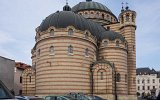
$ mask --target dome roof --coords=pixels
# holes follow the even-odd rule
[[[104,39],[110,39],[108,40],[112,41],[116,39],[119,39],[123,42],[125,42],[125,37],[122,37],[124,36],[116,32],[112,31],[107,31],[103,33],[101,37],[102,41]]]
[[[73,26],[77,29],[84,31],[86,30],[90,31],[92,35],[97,37],[98,40],[100,38],[102,33],[106,31],[106,29],[100,25],[94,22],[89,20],[90,19],[86,19],[82,16],[74,13],[75,12],[69,11],[60,11],[62,12],[57,12],[50,15],[44,20],[43,21],[39,27],[39,31],[46,31],[49,27],[53,26],[57,28],[65,28],[69,26]]]
[[[112,13],[110,9],[109,9],[105,6],[103,4],[96,2],[91,1],[93,0],[86,0],[86,2],[81,2],[73,7],[72,10],[74,12],[76,12],[86,10],[98,10],[106,12]]]

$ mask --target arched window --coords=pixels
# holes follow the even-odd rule
[[[68,46],[68,53],[73,53],[73,46],[69,45],[71,46]]]
[[[85,50],[85,56],[89,56],[89,49],[87,47]]]
[[[50,36],[54,36],[54,29],[51,29],[50,32]]]
[[[101,80],[105,79],[104,78],[103,75],[104,77],[103,72],[101,72],[100,75]]]
[[[54,53],[54,46],[51,46],[49,51],[51,52],[49,53]]]
[[[116,47],[119,47],[119,41],[116,41]]]
[[[102,18],[104,19],[104,14],[102,14]]]
[[[38,49],[38,53],[37,51],[38,56],[40,56],[40,49]]]
[[[123,25],[124,21],[124,18],[122,14],[121,18],[121,22]]]
[[[119,73],[118,72],[116,79],[117,82],[120,82],[121,78]]]
[[[105,48],[106,47],[108,46],[108,41],[106,39],[103,44]]]
[[[126,22],[129,22],[129,14],[127,14],[126,17]]]
[[[87,31],[85,34],[85,38],[88,39],[89,35],[89,33]]]
[[[73,35],[73,29],[70,28],[68,31],[68,35]]]

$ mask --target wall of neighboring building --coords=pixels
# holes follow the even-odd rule
[[[151,75],[148,74],[146,75],[137,75],[136,80],[137,88],[137,92],[141,94],[139,95],[142,96],[142,93],[146,93],[146,94],[150,93],[151,95],[151,90],[154,89],[156,89],[156,95],[158,95],[159,91],[157,90],[160,90],[160,80],[158,77],[157,79],[157,74],[149,74]],[[145,80],[144,81],[144,82],[141,81]],[[152,81],[155,80],[154,82]]]
[[[15,95],[21,95],[22,91],[22,79],[19,78],[23,75],[22,74],[23,70],[16,67],[15,68],[14,82],[14,89]]]
[[[0,57],[0,80],[6,85],[9,90],[15,89],[14,88],[14,73],[15,61],[13,60],[2,57]]]

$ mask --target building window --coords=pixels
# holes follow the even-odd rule
[[[125,82],[127,82],[127,78],[128,79],[126,74],[125,77]]]
[[[108,41],[106,39],[103,43],[104,47],[107,47],[108,45]]]
[[[138,86],[138,90],[140,90],[140,86]]]
[[[29,80],[31,84],[31,76],[29,76]]]
[[[160,84],[160,80],[159,78],[159,82]]]
[[[85,38],[88,39],[89,35],[89,33],[87,31],[85,34]]]
[[[121,18],[121,22],[123,25],[124,21],[124,18],[122,14]]]
[[[137,83],[140,84],[140,80],[138,78]]]
[[[68,46],[68,53],[73,53],[73,46],[69,45],[71,46]]]
[[[54,46],[51,46],[50,49],[50,53],[54,53]]]
[[[102,14],[102,18],[104,19],[104,14]]]
[[[155,79],[153,79],[153,83],[155,83]]]
[[[73,35],[73,29],[70,28],[68,31],[68,35]]]
[[[126,17],[126,22],[129,22],[129,14],[127,14]]]
[[[101,80],[103,80],[103,72],[101,72]]]
[[[38,56],[40,56],[40,52],[41,53],[39,48],[38,51]]]
[[[148,78],[147,83],[150,83],[150,80]]]
[[[116,41],[116,47],[119,47],[119,41]]]
[[[89,49],[87,47],[85,50],[85,56],[89,56]]]
[[[51,29],[50,32],[50,36],[54,36],[54,29]]]
[[[22,83],[22,76],[20,76],[20,83]]]
[[[128,49],[128,46],[126,42],[125,44],[125,48]]]
[[[135,45],[133,45],[133,51],[135,51]]]
[[[153,89],[155,89],[155,86],[153,86]]]
[[[150,86],[148,86],[148,90],[150,90]]]
[[[145,90],[145,86],[143,86],[143,90]]]
[[[120,78],[121,78],[119,73],[118,72],[116,79],[117,82],[120,82]]]

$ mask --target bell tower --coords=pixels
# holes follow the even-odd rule
[[[136,48],[135,50],[136,46],[136,42],[135,44],[136,40],[135,38],[136,22],[135,24],[136,16],[136,12],[132,10],[129,9],[128,4],[129,3],[126,3],[126,7],[124,9],[122,4],[122,9],[120,15],[119,14],[120,27],[120,31],[123,36],[124,36],[128,43],[128,50],[127,59],[128,75],[128,91],[129,99],[131,100],[135,100],[136,94]]]

